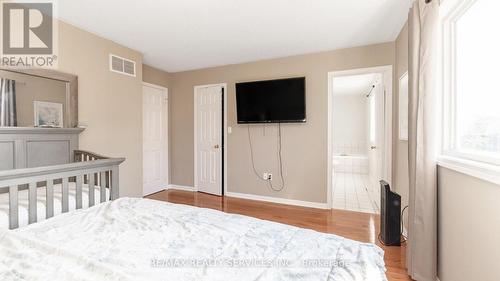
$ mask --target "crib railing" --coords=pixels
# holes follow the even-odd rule
[[[77,150],[74,155],[76,159],[80,157],[78,162],[60,165],[31,168],[0,171],[0,189],[8,188],[9,196],[9,228],[14,229],[19,227],[18,218],[18,193],[21,187],[28,186],[28,204],[29,224],[37,222],[37,185],[40,183],[45,183],[46,193],[46,218],[54,217],[54,183],[61,183],[62,189],[62,213],[68,212],[69,208],[69,182],[75,182],[76,190],[76,209],[82,209],[82,184],[85,183],[89,185],[89,206],[93,205],[95,201],[95,186],[99,186],[101,202],[106,202],[106,188],[109,188],[110,198],[112,200],[119,198],[119,165],[126,159],[122,158],[107,158],[88,152]]]
[[[109,159],[109,157],[103,156],[95,153],[82,150],[74,150],[74,162],[82,162],[98,160],[103,159]]]
[[[103,156],[92,152],[81,150],[75,150],[74,153],[74,162],[83,162],[99,160],[104,159],[109,159],[109,157]],[[106,186],[110,186],[112,178],[111,173],[110,171],[106,171],[104,175]],[[94,175],[94,182],[99,183],[101,183],[101,174],[99,173]],[[89,176],[85,175],[83,179],[84,183],[88,184],[89,180]],[[103,197],[101,197],[101,202],[104,202]],[[73,177],[72,181],[76,180]],[[103,196],[103,194],[100,195]]]

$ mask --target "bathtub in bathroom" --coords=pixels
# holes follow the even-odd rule
[[[368,157],[365,155],[361,155],[351,154],[353,155],[345,154],[338,155],[333,155],[333,165],[335,173],[351,173],[368,174],[368,170],[369,164]]]

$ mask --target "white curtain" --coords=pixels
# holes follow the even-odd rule
[[[0,127],[5,126],[17,126],[16,106],[15,85],[15,81],[7,79],[0,78]]]
[[[436,161],[438,144],[437,126],[438,122],[438,93],[436,89],[436,80],[438,76],[437,65],[439,10],[439,0],[416,0],[411,8],[409,18],[409,170],[410,182],[409,205],[409,221],[407,255],[407,264],[409,275],[414,279],[419,281],[424,280],[435,281],[437,274],[437,165]]]

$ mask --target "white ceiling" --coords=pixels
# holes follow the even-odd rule
[[[370,91],[373,85],[378,83],[380,80],[380,74],[374,74],[367,74],[338,77],[334,78],[333,83],[333,96],[348,95],[367,95]]]
[[[58,0],[57,17],[69,23],[143,53],[145,63],[167,71],[174,72],[288,56],[391,41],[395,40],[407,17],[410,0],[161,0]]]

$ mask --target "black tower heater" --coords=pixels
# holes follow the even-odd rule
[[[380,202],[381,206],[380,215],[381,222],[380,223],[380,238],[383,244],[390,246],[400,246],[401,244],[400,230],[401,226],[400,222],[401,218],[401,196],[396,193],[392,192],[389,185],[386,181],[382,180],[380,181],[381,193],[381,198]]]

